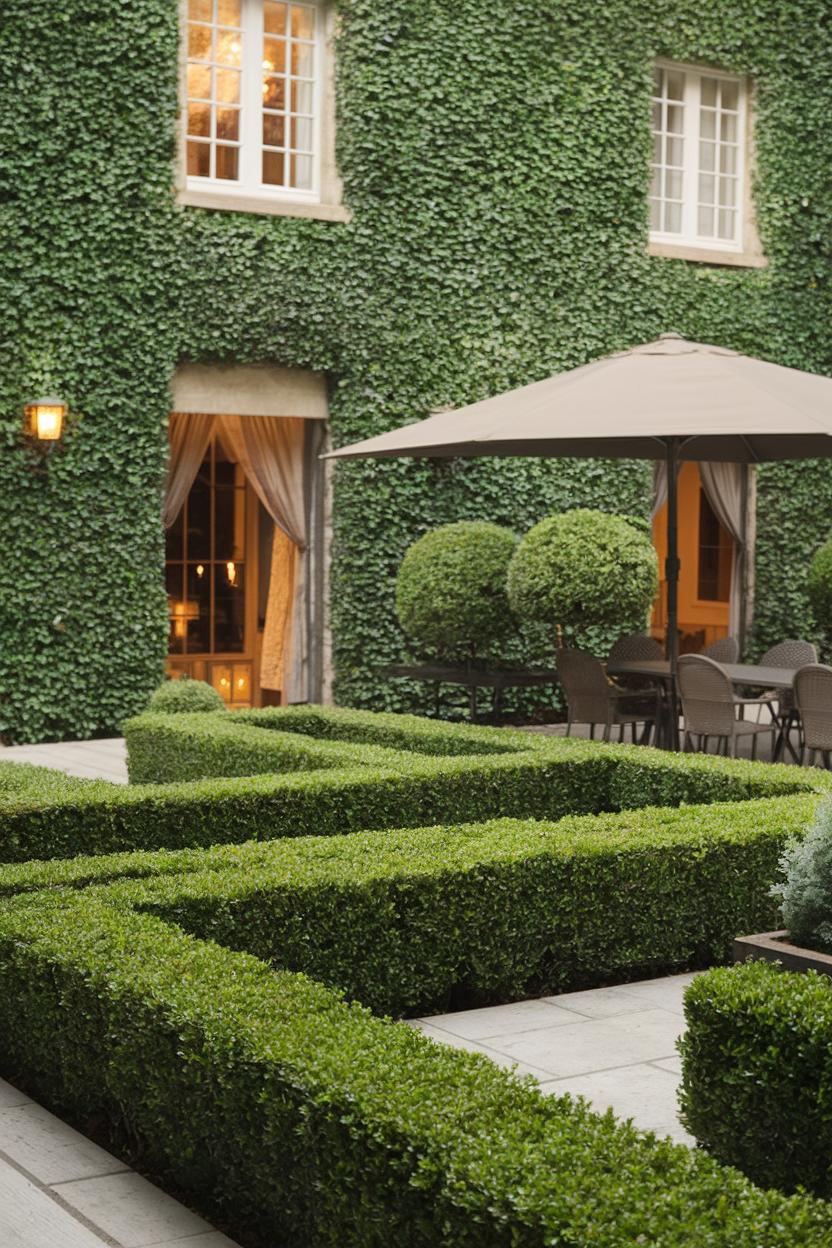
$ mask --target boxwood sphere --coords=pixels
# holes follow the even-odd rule
[[[174,680],[167,680],[158,687],[150,699],[148,710],[155,713],[187,713],[221,711],[226,709],[221,695],[208,683],[194,679],[185,678]]]
[[[624,629],[642,629],[658,586],[658,559],[649,537],[623,518],[595,510],[577,509],[544,519],[534,526],[519,543],[508,570],[508,598],[518,616],[568,628],[612,624]]]
[[[397,576],[396,603],[399,620],[406,634],[422,648],[439,656],[465,658],[487,653],[515,631],[516,625],[506,594],[506,574],[517,541],[510,530],[493,523],[482,521],[461,521],[436,528],[417,540],[407,551]]]
[[[832,538],[829,538],[817,551],[811,561],[808,578],[808,591],[811,605],[817,624],[828,632],[832,632]]]

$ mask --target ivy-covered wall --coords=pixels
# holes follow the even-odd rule
[[[832,182],[827,120],[832,113],[832,21],[827,0],[606,0],[341,0],[338,45],[338,150],[352,221],[346,225],[179,208],[173,199],[178,47],[177,0],[65,0],[59,5],[5,0],[0,45],[0,220],[3,242],[0,277],[0,731],[14,741],[113,732],[124,715],[139,708],[162,672],[166,629],[160,503],[170,379],[178,359],[262,361],[326,370],[332,381],[333,436],[338,444],[544,375],[672,329],[801,368],[832,373]],[[358,705],[393,706],[420,696],[374,678],[372,665],[399,657],[403,643],[393,615],[393,578],[403,550],[423,529],[452,518],[486,517],[522,530],[553,509],[575,504],[646,513],[649,475],[644,464],[506,461],[443,464],[401,461],[344,465],[337,470],[332,605],[338,698]],[[657,54],[747,72],[757,81],[757,206],[768,268],[742,271],[647,257],[645,245],[650,72]],[[760,470],[756,646],[811,630],[803,587],[807,557],[830,527],[832,467],[780,464]],[[64,447],[45,464],[20,436],[23,400],[45,386],[66,395],[74,413]]]

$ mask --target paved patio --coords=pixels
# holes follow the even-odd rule
[[[95,740],[58,742],[0,748],[0,760],[35,764],[63,771],[70,775],[93,779],[98,778],[121,784],[128,783],[125,740],[121,738]]]
[[[131,1170],[118,1159],[78,1133],[6,1082],[0,1079],[0,1246],[9,1248],[139,1248],[238,1248],[232,1240],[212,1228],[206,1221]]]
[[[584,1096],[599,1112],[611,1108],[620,1118],[631,1118],[636,1126],[693,1145],[677,1118],[677,1091],[680,1078],[680,1061],[674,1044],[685,1028],[681,998],[693,974],[680,975],[425,1018],[408,1023],[435,1041],[486,1055],[498,1064],[535,1077],[544,1093]]]

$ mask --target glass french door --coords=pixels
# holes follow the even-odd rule
[[[230,706],[256,705],[257,595],[257,501],[240,465],[228,453],[219,434],[215,434],[178,518],[167,532],[166,579],[169,613],[168,672],[173,676],[185,675],[210,682]]]

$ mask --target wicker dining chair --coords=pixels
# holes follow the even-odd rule
[[[725,637],[717,640],[704,647],[701,652],[702,655],[722,664],[733,664],[739,661],[739,643],[735,637]]]
[[[808,641],[797,639],[787,639],[770,648],[758,661],[758,666],[765,667],[795,669],[818,663],[818,654],[815,646]],[[795,721],[799,721],[799,717],[795,708],[792,690],[775,690],[766,690],[763,694],[741,698],[743,707],[758,706],[765,707],[786,733]]]
[[[800,716],[802,726],[801,763],[805,762],[808,752],[810,765],[814,764],[816,756],[820,753],[824,764],[828,769],[832,752],[832,667],[814,662],[803,667],[796,673],[793,686],[795,706]]]
[[[654,638],[645,634],[631,634],[620,638],[613,644],[608,656],[607,664],[611,665],[618,662],[645,660],[650,661],[661,660],[665,657],[661,644]]]
[[[601,662],[589,653],[564,647],[557,652],[557,666],[559,678],[566,695],[568,715],[566,736],[570,735],[573,723],[587,723],[590,727],[590,738],[594,739],[596,725],[603,725],[603,741],[609,741],[612,727],[619,726],[619,740],[623,741],[626,726],[630,724],[632,738],[635,743],[637,724],[644,724],[643,742],[647,740],[658,716],[658,699],[654,693],[638,694],[617,687],[608,680]]]
[[[678,662],[678,685],[683,715],[683,746],[685,750],[694,736],[698,739],[698,748],[707,751],[709,738],[716,737],[718,743],[724,742],[724,752],[735,758],[738,738],[749,735],[752,740],[752,759],[756,757],[758,738],[765,733],[770,736],[773,750],[776,728],[776,723],[762,724],[737,718],[740,701],[735,697],[731,682],[720,664],[706,655],[682,655]]]

